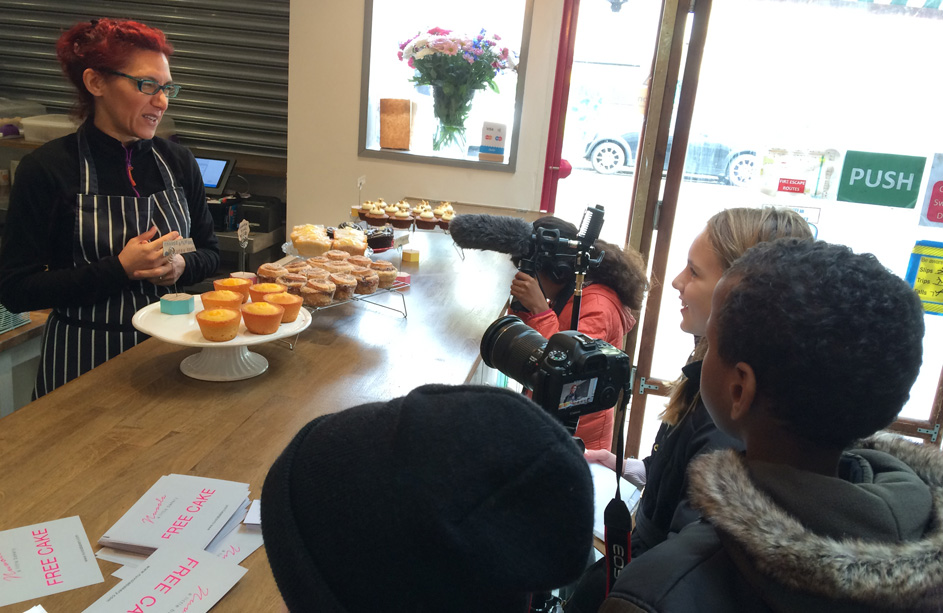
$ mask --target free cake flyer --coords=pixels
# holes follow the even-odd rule
[[[0,532],[0,606],[12,604],[89,585],[103,582],[103,577],[83,526],[79,517],[75,516]]]

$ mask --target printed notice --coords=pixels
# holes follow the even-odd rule
[[[79,516],[66,518],[0,532],[0,607],[48,595],[103,582],[102,575]]]
[[[926,193],[921,214],[919,220],[919,225],[932,227],[943,228],[943,154],[939,154],[934,155],[927,185]]]
[[[938,315],[943,315],[943,243],[928,241],[918,241],[912,252],[905,280],[912,286],[922,302],[926,313]]]
[[[246,569],[231,562],[221,560],[205,551],[174,545],[168,545],[160,548],[136,569],[134,575],[121,582],[84,611],[84,613],[113,613],[117,611],[133,613],[206,613],[247,573]]]

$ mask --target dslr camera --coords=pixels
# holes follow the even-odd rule
[[[565,331],[555,334],[548,340],[516,316],[504,316],[492,323],[486,331],[481,341],[481,355],[486,365],[498,370],[533,392],[533,400],[561,421],[571,434],[575,431],[580,416],[609,408],[616,403],[619,394],[631,378],[631,360],[625,353],[605,342],[575,331]]]

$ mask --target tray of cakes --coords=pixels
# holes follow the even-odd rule
[[[448,231],[449,224],[454,217],[455,213],[450,202],[444,201],[433,207],[427,200],[421,200],[413,206],[406,200],[401,200],[393,204],[387,203],[381,198],[375,201],[367,200],[359,206],[352,207],[351,215],[362,220],[371,226],[381,226],[391,225],[395,228],[402,229],[409,229],[432,230],[439,228]]]
[[[339,249],[333,249],[309,258],[293,257],[287,262],[283,259],[276,263],[262,264],[256,274],[259,284],[252,287],[278,292],[284,291],[301,297],[304,306],[312,311],[358,300],[370,302],[370,298],[379,293],[394,292],[407,288],[409,284],[402,279],[398,270],[392,263],[384,260],[374,260],[365,255],[355,254]],[[393,309],[405,315],[405,299],[400,292],[403,303],[403,309]]]

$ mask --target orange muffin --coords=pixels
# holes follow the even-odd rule
[[[206,340],[217,342],[229,341],[235,338],[238,333],[241,316],[239,309],[222,308],[204,309],[196,314],[196,318],[202,334]]]
[[[286,286],[278,283],[260,283],[249,287],[250,296],[253,302],[258,302],[263,301],[265,293],[278,293],[287,291]]]
[[[330,281],[334,283],[336,287],[334,297],[334,301],[345,301],[351,299],[357,287],[357,282],[356,278],[349,274],[330,274]]]
[[[202,293],[201,298],[204,309],[227,308],[238,310],[244,301],[242,292],[224,289],[222,290],[215,290]]]
[[[247,304],[242,307],[242,317],[247,329],[252,333],[261,335],[272,334],[276,332],[280,326],[285,309],[281,305],[269,302],[263,300],[259,302],[252,302]]]
[[[290,323],[295,321],[299,313],[304,299],[299,295],[284,292],[282,293],[266,294],[263,301],[282,306],[284,310],[281,323]]]
[[[321,307],[331,305],[336,288],[334,283],[327,279],[323,280],[317,280],[311,279],[308,283],[301,291],[301,295],[305,305],[313,307]]]
[[[245,278],[240,278],[230,277],[228,278],[217,279],[213,281],[214,290],[220,291],[223,290],[234,291],[242,294],[243,298],[242,303],[249,301],[249,288],[252,284],[250,280]]]

